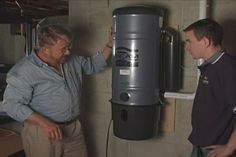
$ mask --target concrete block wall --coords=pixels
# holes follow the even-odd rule
[[[112,11],[116,8],[130,5],[145,4],[163,7],[167,11],[166,14],[165,24],[175,29],[179,32],[182,41],[184,41],[182,30],[189,24],[198,19],[199,11],[199,0],[110,0],[69,0],[69,23],[71,27],[75,29],[75,33],[78,44],[74,49],[78,49],[78,54],[85,55],[91,55],[102,49],[107,40],[107,34],[108,30],[112,25]],[[113,129],[111,125],[108,146],[108,157],[189,157],[191,150],[191,145],[187,139],[188,135],[191,130],[191,123],[190,125],[191,115],[192,101],[177,99],[176,103],[175,126],[174,132],[156,132],[156,136],[151,139],[140,141],[131,141],[118,138],[113,135]],[[111,116],[111,105],[109,101],[111,98],[111,66],[105,72],[92,76],[85,76],[83,80],[83,89],[82,120],[88,148],[89,157],[105,157],[106,151],[106,144],[107,132]],[[211,17],[218,21],[224,27],[225,33],[223,44],[228,49],[231,54],[236,55],[236,0],[211,0]],[[24,39],[19,36],[9,36],[11,28],[7,25],[0,25],[1,41],[0,63],[2,62],[13,63],[24,55]],[[189,54],[182,49],[184,53],[183,64],[181,68],[183,69],[183,87],[180,91],[189,92],[194,92],[196,88],[196,63]]]
[[[212,13],[212,17],[218,21],[223,26],[224,30],[224,36],[223,45],[227,50],[229,53],[235,56],[236,56],[236,43],[235,45],[236,37],[236,1],[234,0],[222,1],[224,0],[218,0],[218,1],[213,3]]]
[[[175,29],[179,32],[182,41],[184,41],[182,30],[191,23],[198,20],[199,12],[199,0],[134,0],[130,1],[126,0],[69,0],[69,22],[71,27],[78,27],[77,31],[78,45],[79,54],[90,55],[101,49],[107,41],[107,32],[112,24],[112,11],[116,8],[131,5],[137,5],[141,4],[152,5],[162,7],[167,11],[166,14],[165,24]],[[182,100],[178,99],[176,107],[175,131],[170,133],[164,132],[156,132],[156,136],[151,139],[140,141],[131,141],[118,138],[113,135],[113,129],[111,125],[108,148],[108,157],[189,157],[192,147],[187,139],[191,129],[191,116],[192,100]],[[111,66],[104,72],[94,76],[84,76],[83,89],[82,120],[88,148],[89,157],[105,157],[106,151],[106,142],[107,132],[111,115],[111,105],[109,101],[111,98]],[[216,0],[211,3],[211,16],[221,23],[228,20],[227,26],[229,31],[235,34],[236,0]],[[181,91],[190,92],[194,92],[196,88],[197,73],[196,63],[188,53],[184,52],[184,48],[182,47],[184,55],[182,68],[183,70],[183,78],[184,82]],[[236,52],[235,46],[225,41],[225,45],[229,46],[232,51]],[[236,40],[236,35],[231,35],[228,40],[231,39],[233,44]]]
[[[1,43],[0,44],[0,63],[11,64],[13,64],[18,60],[24,56],[25,49],[24,51],[25,45],[25,40],[23,35],[11,35],[10,24],[0,24],[0,35],[1,33],[0,39]]]

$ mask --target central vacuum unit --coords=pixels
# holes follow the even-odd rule
[[[159,113],[159,101],[160,103],[159,91],[160,51],[161,30],[163,21],[163,11],[159,9],[147,7],[139,7],[129,7],[119,8],[113,11],[113,51],[112,74],[112,97],[111,101],[112,105],[112,109],[113,129],[116,136],[124,139],[137,140],[141,140],[153,137],[154,125],[158,125],[155,123]]]

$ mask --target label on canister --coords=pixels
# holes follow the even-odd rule
[[[129,69],[120,69],[120,75],[130,75],[130,73],[131,73]]]

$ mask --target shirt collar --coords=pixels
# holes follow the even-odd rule
[[[36,64],[37,65],[40,67],[44,66],[48,66],[48,64],[42,61],[37,55],[37,54],[36,50],[33,50],[31,54],[29,55],[31,55],[33,60]]]
[[[210,64],[214,64],[224,55],[225,51],[224,49],[222,50],[220,50],[213,54],[215,55],[212,56],[208,59],[203,62],[199,67],[200,69],[200,67],[204,67]]]

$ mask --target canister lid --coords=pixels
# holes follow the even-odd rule
[[[129,6],[131,7],[126,7],[118,8],[113,11],[113,16],[116,15],[132,14],[148,14],[155,15],[164,16],[164,12],[163,9],[154,7],[146,6]]]

